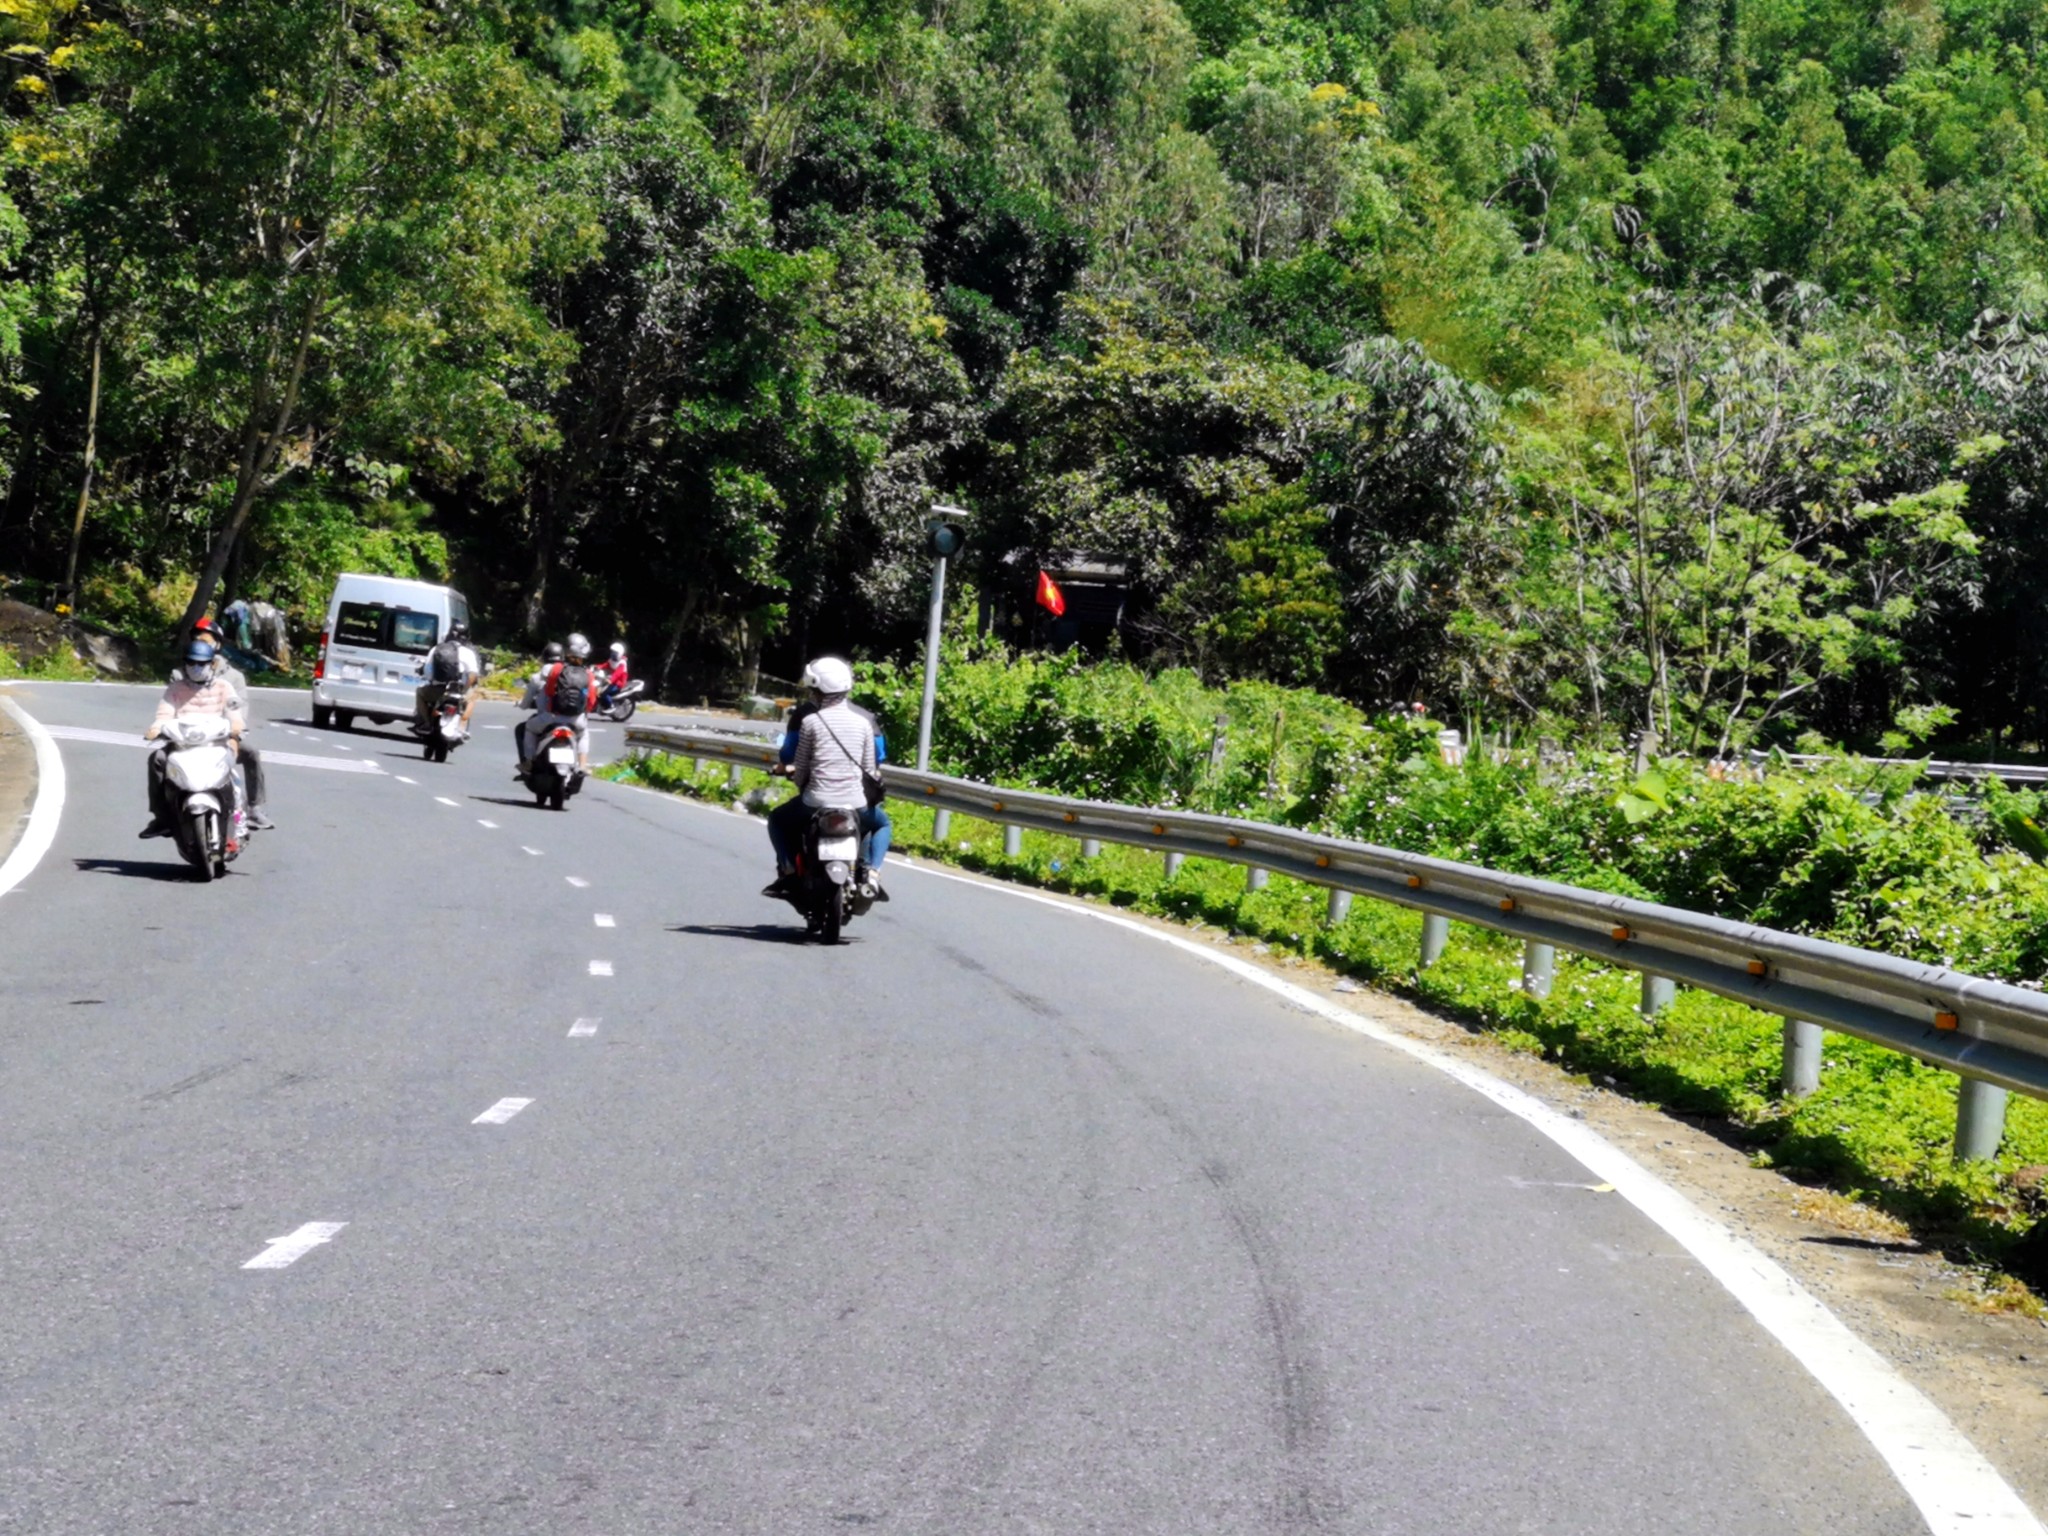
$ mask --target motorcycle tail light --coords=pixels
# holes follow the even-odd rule
[[[841,809],[826,812],[821,818],[820,823],[821,831],[828,835],[843,836],[855,834],[858,829],[858,818],[853,812]]]

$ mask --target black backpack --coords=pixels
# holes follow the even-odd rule
[[[454,640],[444,640],[431,651],[429,659],[429,680],[436,682],[452,682],[462,679],[460,648]]]
[[[562,663],[550,687],[550,713],[560,717],[573,717],[585,714],[588,708],[590,673],[586,665]]]

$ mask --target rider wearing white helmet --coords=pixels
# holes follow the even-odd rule
[[[769,813],[768,830],[777,865],[777,878],[763,893],[777,898],[786,895],[795,853],[808,811],[823,806],[843,806],[860,811],[863,833],[862,864],[867,874],[859,893],[865,900],[886,899],[877,876],[891,841],[892,825],[883,807],[866,805],[862,774],[877,771],[887,757],[882,730],[874,715],[848,700],[853,686],[852,666],[840,657],[823,656],[806,666],[801,682],[813,697],[792,712],[780,748],[781,771],[794,779],[802,791]]]

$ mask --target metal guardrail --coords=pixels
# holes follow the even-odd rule
[[[1678,983],[1712,992],[1784,1018],[1783,1088],[1796,1097],[1817,1087],[1824,1029],[1891,1048],[1960,1074],[1957,1159],[1993,1157],[2001,1138],[2008,1089],[2048,1099],[2048,995],[1942,967],[1658,904],[1274,825],[1185,811],[1134,807],[999,787],[889,764],[883,774],[893,794],[930,805],[944,818],[955,812],[1005,826],[1007,852],[1017,853],[1023,827],[1078,838],[1084,859],[1108,842],[1160,851],[1174,869],[1189,854],[1244,865],[1253,889],[1271,872],[1330,889],[1330,919],[1339,920],[1356,894],[1422,911],[1421,966],[1441,955],[1452,919],[1524,940],[1523,988],[1534,996],[1548,995],[1558,948],[1643,974],[1643,1011],[1652,1014],[1668,1004]],[[765,769],[777,760],[777,741],[709,730],[633,726],[625,732],[628,744],[728,765],[735,785],[743,768]]]
[[[1848,759],[1861,767],[1915,769],[1921,777],[1937,781],[1982,782],[1995,777],[2008,786],[2048,784],[2048,766],[2040,765],[1990,763],[1932,759],[1861,758]],[[1843,759],[1814,754],[1788,754],[1779,754],[1779,760],[1804,768],[1822,768],[1841,763]],[[1752,750],[1745,755],[1752,768],[1769,766],[1774,754]]]

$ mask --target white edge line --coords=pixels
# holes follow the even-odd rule
[[[1528,1123],[1618,1192],[1691,1254],[1837,1401],[1888,1466],[1935,1536],[1996,1532],[2008,1536],[2048,1536],[2043,1527],[2006,1480],[1939,1408],[1776,1262],[1746,1240],[1699,1210],[1685,1196],[1589,1127],[1543,1104],[1528,1093],[1423,1042],[1413,1040],[1235,956],[1113,913],[1023,888],[964,876],[925,864],[905,865],[934,877],[993,890],[1121,927],[1166,943],[1278,995],[1299,1008],[1433,1066]]]
[[[36,795],[20,839],[0,867],[0,895],[4,895],[31,873],[54,841],[66,796],[66,777],[63,762],[55,742],[43,725],[7,696],[0,696],[0,707],[23,728],[32,743],[37,769]]]

